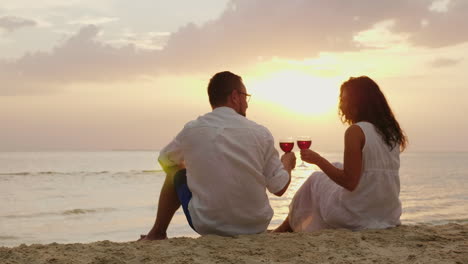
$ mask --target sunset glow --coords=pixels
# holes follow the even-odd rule
[[[259,100],[268,101],[272,103],[294,112],[295,114],[308,115],[321,115],[331,111],[335,111],[338,99],[339,89],[339,80],[331,78],[325,78],[314,76],[305,72],[297,71],[281,71],[279,72],[273,72],[262,78],[251,82],[249,88],[252,92]]]
[[[82,0],[63,3],[59,1],[4,0],[0,10],[0,122],[7,128],[0,132],[0,149],[12,151],[106,149],[161,149],[187,122],[212,110],[206,93],[209,79],[217,72],[230,71],[241,76],[251,97],[247,114],[248,118],[266,126],[274,136],[304,134],[314,135],[314,147],[340,151],[343,147],[342,134],[345,127],[339,120],[337,109],[339,86],[350,77],[367,75],[378,83],[410,140],[409,151],[468,151],[468,143],[458,136],[468,134],[468,122],[464,122],[467,105],[466,73],[468,69],[468,34],[464,34],[468,28],[468,0],[389,1],[337,1],[225,0],[183,1],[141,0],[137,5],[128,1],[100,1]],[[438,127],[428,130],[427,117]]]

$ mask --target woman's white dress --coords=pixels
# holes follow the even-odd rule
[[[324,173],[320,171],[312,173],[296,193],[289,207],[289,221],[291,228],[295,231],[311,231],[328,228],[345,228],[353,230],[383,228],[393,227],[400,224],[401,204],[399,197],[400,187],[399,172],[400,162],[399,158],[400,152],[398,144],[393,150],[385,143],[373,124],[366,122],[355,123],[362,129],[365,136],[365,144],[363,148],[362,173],[358,186],[352,193],[334,182]],[[338,162],[335,167],[343,167]]]

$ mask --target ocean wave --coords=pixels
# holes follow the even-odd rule
[[[67,173],[62,172],[46,171],[42,171],[40,172],[16,172],[4,173],[0,173],[0,176],[21,176],[38,175],[44,175],[61,174],[69,174]]]
[[[165,172],[161,169],[159,170],[143,170],[140,172],[145,173],[152,173]]]
[[[11,236],[1,236],[0,234],[0,240],[15,240],[19,239],[19,237]]]
[[[16,172],[14,173],[0,173],[0,176],[24,176],[31,175],[31,173],[29,172]]]
[[[102,208],[86,209],[76,208],[78,209],[73,209],[55,212],[43,212],[31,214],[26,214],[10,215],[2,216],[2,217],[11,219],[28,218],[46,217],[53,216],[66,216],[75,215],[90,214],[95,213],[110,212],[118,210],[115,208]]]
[[[111,208],[98,208],[96,209],[75,209],[63,211],[61,214],[64,215],[76,215],[93,213],[106,212],[114,211],[117,209]]]
[[[461,219],[450,219],[442,220],[432,221],[435,223],[445,224],[448,223],[454,223],[461,224],[468,223],[468,218],[463,218]]]
[[[24,176],[45,175],[78,175],[76,176],[89,175],[110,174],[114,175],[127,174],[125,175],[132,174],[143,174],[160,173],[164,171],[161,169],[159,170],[142,170],[120,171],[76,171],[72,172],[50,171],[28,172],[2,172],[0,173],[0,177],[3,176]]]
[[[442,219],[432,220],[424,222],[415,222],[418,224],[425,224],[436,225],[455,224],[464,224],[468,223],[468,218],[453,219],[449,218],[451,219]]]

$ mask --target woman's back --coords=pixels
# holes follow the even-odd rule
[[[400,153],[399,147],[398,145],[391,149],[382,139],[381,135],[377,131],[374,125],[368,122],[359,122],[354,125],[358,125],[362,129],[365,136],[365,143],[363,149],[363,172],[367,171],[378,170],[393,171],[398,172],[400,165],[399,155]]]
[[[355,124],[361,128],[365,136],[365,143],[362,152],[362,169],[360,181],[356,189],[352,192],[342,189],[340,197],[340,203],[348,213],[346,221],[352,229],[373,228],[384,228],[399,225],[400,223],[399,219],[401,214],[401,203],[399,199],[400,187],[399,172],[400,162],[399,158],[400,152],[398,144],[392,149],[385,143],[373,124],[366,122],[360,122]]]

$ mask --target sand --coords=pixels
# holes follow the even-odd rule
[[[395,228],[383,230],[367,230],[355,232],[340,229],[336,230],[324,230],[312,233],[271,233],[233,237],[205,236],[197,238],[173,238],[162,241],[152,241],[119,243],[104,241],[86,244],[73,244],[23,245],[12,248],[0,247],[0,263],[160,263],[347,263],[455,263],[464,264],[468,263],[468,224],[449,224],[437,226],[425,225],[402,226]]]

